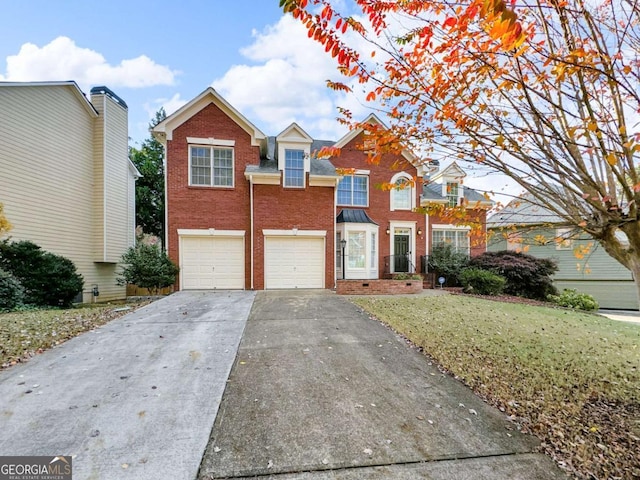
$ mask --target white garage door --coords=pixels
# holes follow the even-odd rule
[[[305,237],[265,237],[265,289],[312,288],[324,288],[325,252],[325,238]]]
[[[181,251],[181,267],[182,289],[244,289],[244,239],[240,237],[181,237],[180,247]]]

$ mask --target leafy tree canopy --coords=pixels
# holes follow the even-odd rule
[[[330,87],[342,92],[365,88],[366,99],[380,114],[385,113],[390,129],[368,129],[375,142],[375,156],[407,146],[420,153],[424,161],[451,159],[467,162],[468,168],[504,174],[532,195],[533,201],[559,216],[563,224],[581,229],[595,239],[614,258],[631,270],[640,287],[640,179],[637,169],[640,159],[640,0],[590,2],[583,0],[537,0],[533,2],[493,0],[435,0],[415,1],[355,0],[280,0],[280,6],[305,25],[310,36],[325,46],[326,51],[336,58],[343,81],[328,81]],[[343,111],[343,121],[354,127],[368,128],[354,120],[348,110]]]
[[[162,144],[150,135],[142,144],[139,149],[133,146],[129,148],[130,159],[143,176],[136,181],[136,225],[142,228],[144,233],[154,235],[164,240],[165,209],[164,186],[164,150]],[[150,125],[150,129],[166,118],[166,113],[162,107],[156,114]]]

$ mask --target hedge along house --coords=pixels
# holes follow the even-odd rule
[[[504,250],[519,251],[541,258],[547,258],[557,261],[559,269],[553,278],[555,286],[561,291],[566,288],[576,289],[580,292],[592,295],[598,302],[601,308],[625,309],[638,310],[638,302],[635,285],[630,271],[606,253],[595,240],[579,230],[563,225],[563,220],[552,212],[527,200],[526,194],[520,198],[513,200],[503,209],[493,214],[488,220],[489,239],[487,243],[489,251],[500,251]]]
[[[46,250],[71,259],[84,279],[84,288],[79,301],[112,300],[126,297],[126,287],[117,285],[118,263],[122,255],[135,241],[135,181],[140,175],[128,158],[128,109],[124,101],[105,86],[92,88],[89,100],[74,81],[57,82],[0,82],[0,201],[4,204],[6,216],[14,226],[10,233],[12,241],[29,240]]]
[[[421,181],[425,173],[413,154],[385,155],[379,164],[369,164],[363,131],[354,129],[337,142],[314,140],[295,122],[275,136],[267,136],[220,96],[214,89],[209,88],[152,129],[153,135],[165,145],[166,161],[167,248],[170,256],[182,268],[177,282],[180,289],[241,289],[334,288],[338,279],[376,279],[395,274],[419,272],[430,241],[431,227],[426,217],[413,210],[425,200]],[[326,159],[317,158],[315,153],[325,146],[339,146],[341,155]],[[390,190],[377,187],[389,183],[398,187]],[[367,121],[381,123],[372,116]]]

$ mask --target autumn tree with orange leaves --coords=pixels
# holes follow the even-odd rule
[[[386,114],[390,129],[373,131],[378,153],[410,146],[426,161],[452,159],[508,176],[528,192],[534,202],[562,218],[562,224],[588,233],[614,258],[633,272],[640,298],[640,178],[637,167],[640,162],[640,0],[510,0],[412,1],[353,0],[349,2],[325,0],[280,0],[280,6],[306,26],[310,37],[324,45],[327,53],[336,58],[342,77],[327,84],[333,89],[351,91],[362,86],[372,107]],[[368,127],[360,124],[345,109],[341,118],[351,127]]]

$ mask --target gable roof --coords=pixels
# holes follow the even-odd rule
[[[305,143],[312,144],[313,140],[297,123],[293,122],[279,134],[275,137],[277,142],[285,141],[289,141],[297,143]]]
[[[55,87],[68,88],[72,91],[79,101],[91,116],[98,117],[98,112],[90,101],[81,90],[77,83],[72,80],[67,81],[54,81],[32,82],[0,82],[0,88],[29,87]]]
[[[251,136],[251,144],[266,149],[266,135],[262,132],[237,110],[233,107],[215,90],[211,86],[202,92],[202,93],[186,104],[152,128],[150,133],[163,144],[167,140],[172,140],[173,131],[194,115],[212,103],[219,108],[238,125]]]
[[[487,220],[487,228],[497,228],[514,225],[532,225],[562,223],[566,221],[548,209],[533,202],[530,194],[526,193],[525,194],[512,200],[502,209],[492,214]]]
[[[453,161],[450,165],[434,174],[431,178],[431,181],[435,181],[444,178],[450,178],[463,179],[468,175],[458,166],[457,162]]]
[[[448,203],[448,197],[442,195],[442,184],[429,183],[424,185],[423,186],[423,191],[421,195],[421,203]],[[485,198],[485,196],[475,190],[465,186],[462,190],[463,198],[466,200],[469,207],[474,207],[477,203],[484,207],[493,207],[494,202]]]
[[[356,138],[360,133],[364,132],[364,128],[359,127],[351,130],[334,144],[335,147],[342,148]],[[418,158],[413,152],[405,148],[402,152],[402,156],[414,166],[419,169],[419,176],[423,173],[420,171],[423,167]],[[362,123],[365,123],[379,126],[385,129],[390,128],[372,112]]]

